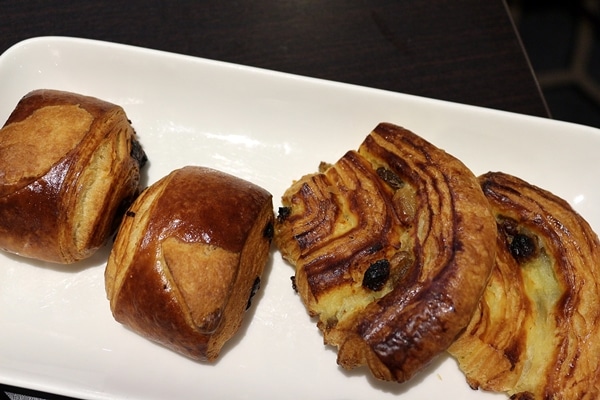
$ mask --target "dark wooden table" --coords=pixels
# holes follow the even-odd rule
[[[550,116],[503,0],[350,0],[304,1],[297,0],[195,1],[139,0],[117,1],[0,0],[0,53],[21,40],[36,36],[59,35],[97,39],[151,48],[394,91],[543,117]],[[30,396],[57,399],[62,397],[32,392],[25,389],[0,386],[0,399],[5,392],[22,399]]]

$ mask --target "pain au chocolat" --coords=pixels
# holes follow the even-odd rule
[[[596,399],[600,397],[600,284],[600,244],[590,225],[564,200],[549,192],[508,174],[493,172],[479,177],[483,191],[490,203],[498,225],[497,246],[497,261],[488,285],[468,327],[448,351],[455,357],[472,387],[490,391],[505,392],[513,399]]]
[[[273,233],[273,210],[271,194],[259,186],[225,173],[208,168],[189,166],[174,171],[146,189],[130,207],[120,227],[105,270],[105,284],[111,310],[116,320],[142,336],[159,343],[176,352],[198,361],[214,361],[218,356],[223,346],[239,329],[251,298],[259,288],[261,277],[268,259]]]
[[[284,194],[275,229],[275,241],[284,258],[295,266],[295,286],[309,313],[318,318],[318,326],[323,333],[325,343],[338,347],[338,364],[347,369],[367,365],[376,378],[400,382],[405,382],[446,349],[470,321],[494,264],[496,225],[476,178],[463,163],[409,130],[383,122],[368,135],[357,151],[349,151],[333,165],[324,165],[321,172],[301,177]]]
[[[139,193],[140,168],[147,159],[137,141],[135,133],[123,109],[119,106],[96,98],[68,92],[52,90],[35,90],[21,99],[0,131],[0,249],[27,257],[57,263],[71,263],[88,257],[104,244],[116,227],[122,213]]]

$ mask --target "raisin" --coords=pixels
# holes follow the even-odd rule
[[[126,214],[127,217],[135,217],[136,213],[132,211],[127,211]]]
[[[383,167],[379,167],[376,171],[378,176],[388,184],[391,188],[396,190],[402,187],[404,184],[403,180],[396,174],[392,171],[388,169]]]
[[[408,276],[411,272],[414,261],[414,257],[409,253],[405,251],[399,251],[390,258],[390,278],[392,281],[394,286],[406,280]]]
[[[291,208],[289,207],[279,207],[278,211],[278,215],[277,218],[279,222],[282,222],[286,220],[291,214]]]
[[[260,277],[256,277],[253,283],[253,284],[248,300],[246,307],[246,309],[249,309],[251,305],[252,298],[254,297],[260,288]]]
[[[382,289],[387,281],[389,277],[390,273],[390,264],[388,260],[384,259],[375,262],[369,266],[364,275],[363,279],[362,286],[367,288],[373,291],[378,291]]]
[[[519,262],[524,262],[533,257],[537,254],[537,247],[535,241],[531,237],[524,234],[517,234],[513,236],[511,243],[510,241],[509,249],[513,257]]]

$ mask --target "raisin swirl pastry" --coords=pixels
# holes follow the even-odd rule
[[[147,159],[139,144],[134,131],[124,111],[120,106],[95,98],[74,93],[54,90],[35,90],[21,99],[0,131],[0,249],[27,257],[51,262],[69,264],[88,257],[103,245],[116,228],[124,211],[139,193],[140,169]]]
[[[456,357],[471,386],[489,391],[506,392],[514,399],[598,399],[600,395],[600,274],[599,266],[600,250],[598,238],[586,221],[570,207],[566,201],[549,192],[508,174],[493,172],[479,177],[482,188],[492,207],[498,226],[496,266],[476,312],[466,330],[448,350]]]
[[[119,229],[105,272],[105,287],[114,318],[142,336],[159,343],[178,353],[198,361],[214,361],[218,356],[223,346],[239,329],[251,298],[259,288],[261,277],[268,259],[273,232],[273,211],[271,194],[259,186],[225,173],[208,168],[189,166],[174,171],[145,190],[130,207]]]
[[[447,348],[468,323],[484,289],[494,261],[494,247],[489,245],[496,237],[495,223],[475,176],[460,161],[412,132],[391,124],[381,123],[368,135],[357,151],[349,151],[333,165],[325,166],[320,173],[308,175],[295,182],[284,194],[275,229],[275,241],[285,259],[295,266],[295,286],[309,313],[317,318],[326,343],[338,347],[338,364],[347,369],[366,364],[376,378],[400,382],[405,382]]]

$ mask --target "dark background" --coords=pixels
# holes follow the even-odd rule
[[[48,35],[64,35],[104,40],[209,58],[378,88],[534,115],[548,115],[503,0],[338,0],[316,1],[285,0],[205,1],[131,0],[122,2],[103,0],[84,1],[46,0],[0,0],[0,53],[16,42],[29,37]]]
[[[511,11],[552,115],[556,119],[569,121],[600,128],[600,0],[509,0]]]

